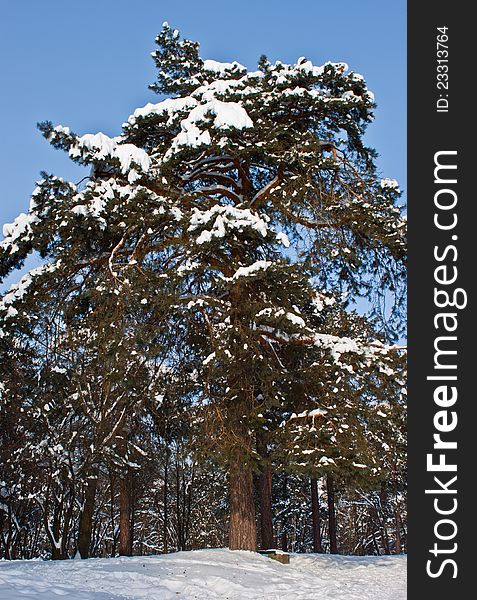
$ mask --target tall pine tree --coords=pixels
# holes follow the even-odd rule
[[[77,162],[92,167],[87,184],[77,185],[46,175],[34,193],[29,212],[5,228],[5,238],[1,245],[2,277],[20,266],[32,250],[40,253],[47,263],[3,298],[0,313],[3,328],[29,327],[43,308],[35,290],[45,285],[61,313],[66,338],[71,330],[94,335],[88,346],[103,373],[90,412],[103,405],[111,421],[105,449],[123,476],[130,463],[128,435],[141,412],[154,364],[189,376],[193,369],[194,404],[201,407],[209,450],[225,464],[228,472],[230,517],[229,546],[235,549],[255,549],[256,537],[253,472],[257,465],[256,442],[263,424],[261,416],[276,407],[286,412],[296,403],[293,392],[303,379],[298,369],[306,363],[324,390],[336,379],[333,362],[340,368],[343,354],[384,361],[390,350],[377,340],[344,337],[312,310],[318,288],[353,299],[360,295],[369,299],[377,317],[382,316],[380,300],[394,294],[396,310],[387,321],[388,330],[397,332],[402,297],[405,223],[397,206],[400,192],[396,182],[377,176],[374,151],[363,145],[363,134],[373,115],[374,101],[362,77],[340,62],[316,66],[302,57],[294,64],[270,63],[263,56],[253,73],[238,63],[221,63],[200,58],[198,43],[183,39],[165,23],[154,55],[159,77],[151,89],[169,97],[138,109],[126,120],[121,135],[111,138],[101,133],[78,136],[67,128],[46,122],[39,127],[46,138]],[[77,334],[68,368],[78,374],[81,342]],[[191,362],[178,361],[182,344],[191,351]],[[325,356],[332,360],[319,370]]]

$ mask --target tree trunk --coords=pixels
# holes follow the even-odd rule
[[[393,467],[394,491],[395,507],[395,516],[394,514],[395,522],[395,553],[400,555],[402,550],[401,539],[401,517],[399,505],[398,484],[398,479],[396,462],[394,462]]]
[[[64,496],[62,496],[60,500],[54,499],[54,507],[52,519],[52,524],[50,524],[48,517],[48,505],[44,510],[43,518],[46,531],[48,537],[51,545],[51,556],[52,560],[64,560],[66,557],[63,551],[64,546],[62,538],[60,535],[61,523],[61,518],[64,506]]]
[[[135,529],[136,507],[136,482],[135,471],[130,471],[128,477],[129,485],[130,507],[130,555],[133,556],[134,543],[135,537],[134,538]]]
[[[311,483],[310,487],[311,495],[312,521],[313,543],[313,549],[315,553],[323,553],[322,541],[321,536],[321,524],[319,500],[318,489],[318,483],[316,478],[311,478]]]
[[[257,451],[262,460],[261,470],[258,479],[258,492],[260,507],[261,549],[270,549],[274,547],[273,515],[272,510],[272,471],[271,462],[268,455],[267,444],[260,433],[257,433]]]
[[[250,464],[246,462],[246,457],[243,452],[242,448],[234,448],[230,466],[229,482],[230,517],[229,526],[229,548],[232,550],[256,550],[256,533],[255,510],[252,469]]]
[[[261,543],[262,549],[269,549],[274,547],[274,537],[272,511],[272,471],[270,462],[267,460],[259,476],[259,487],[260,509],[261,539]]]
[[[395,553],[397,554],[401,554],[401,521],[399,508],[396,508],[395,515]]]
[[[192,502],[194,489],[195,475],[195,471],[193,466],[190,479],[189,486],[183,485],[184,492],[185,496],[184,501],[185,510],[184,527],[184,550],[187,550],[189,545],[189,536],[192,513]]]
[[[281,550],[288,553],[288,518],[287,509],[285,508],[283,512],[283,517],[281,539]],[[282,490],[282,497],[286,503],[288,497],[288,481],[287,472],[283,473]]]
[[[386,525],[386,519],[385,508],[387,504],[387,495],[384,483],[381,484],[381,489],[377,497],[377,505],[375,511],[376,520],[380,530],[381,534],[380,536],[382,541],[383,548],[383,552],[386,556],[390,554],[390,548],[389,537]]]
[[[337,527],[336,520],[335,497],[335,490],[333,477],[328,473],[326,480],[327,490],[328,514],[328,525],[329,533],[330,553],[334,554],[338,554],[337,541]]]
[[[111,554],[112,557],[116,556],[117,541],[118,533],[116,528],[115,519],[115,485],[116,479],[114,474],[110,469],[109,473],[110,487],[109,485],[110,496],[109,501],[110,517],[111,531],[112,535]]]
[[[178,452],[176,452],[174,464],[175,474],[175,512],[177,543],[177,548],[179,551],[183,550],[183,546],[182,542],[183,536],[183,525],[181,503],[181,485],[179,465]]]
[[[131,506],[130,498],[129,481],[127,475],[123,475],[119,481],[119,507],[120,511],[119,518],[119,556],[130,556],[132,547],[130,520]]]
[[[93,516],[98,479],[97,475],[93,475],[88,478],[86,488],[84,502],[79,524],[79,531],[77,548],[80,554],[81,558],[85,559],[89,557],[91,544]]]
[[[169,468],[169,447],[166,439],[166,451],[164,469],[163,501],[163,552],[168,554],[168,519],[169,521],[168,512],[168,480],[169,476],[168,472]]]
[[[229,504],[230,508],[229,531],[229,549],[234,550],[256,550],[257,538],[253,476],[251,459],[252,453],[252,440],[246,420],[249,410],[249,404],[247,394],[244,390],[244,380],[239,380],[231,383],[230,388],[238,390],[237,397],[229,408],[228,419],[229,434],[233,442],[230,450],[229,469]]]
[[[74,490],[72,486],[69,493],[69,499],[68,506],[65,513],[64,518],[63,532],[61,537],[62,543],[62,554],[65,559],[68,557],[68,552],[67,550],[70,531],[73,515],[74,510],[75,500]]]
[[[53,544],[51,547],[51,559],[55,561],[58,560],[63,560],[64,558],[59,548]]]

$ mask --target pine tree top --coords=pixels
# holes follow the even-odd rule
[[[390,289],[395,292],[402,283],[402,260],[405,255],[405,223],[396,204],[400,194],[397,182],[377,176],[374,164],[374,152],[363,145],[363,130],[373,117],[374,99],[361,76],[350,71],[345,63],[326,63],[318,67],[302,56],[295,64],[271,63],[262,56],[258,70],[250,72],[237,62],[225,63],[199,58],[199,44],[182,38],[165,23],[154,56],[159,73],[156,91],[173,96],[137,109],[124,123],[122,133],[114,138],[101,133],[76,135],[69,128],[45,122],[39,126],[46,138],[56,147],[67,151],[72,160],[92,167],[89,181],[83,187],[46,175],[33,194],[29,212],[4,228],[5,239],[1,242],[2,276],[19,266],[33,249],[65,266],[102,253],[111,253],[120,243],[122,252],[132,255],[136,246],[157,251],[181,237],[185,250],[175,268],[191,265],[191,244],[202,251],[202,258],[227,239],[235,245],[253,240],[255,249],[248,262],[228,263],[231,250],[222,254],[222,274],[227,277],[276,251],[305,263],[323,287],[348,289],[353,294],[371,295]]]

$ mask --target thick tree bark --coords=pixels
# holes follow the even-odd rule
[[[318,488],[318,483],[316,478],[311,478],[310,487],[311,497],[312,519],[313,545],[313,549],[315,553],[323,553],[322,541],[321,536],[321,522],[319,501]]]
[[[253,486],[253,478],[252,469],[250,463],[245,461],[247,460],[242,448],[234,448],[230,464],[229,483],[230,514],[229,529],[229,548],[232,550],[256,550],[256,532],[255,509]]]
[[[251,436],[246,419],[249,412],[249,403],[248,394],[244,390],[245,381],[239,377],[236,381],[231,382],[230,388],[238,390],[238,394],[229,408],[228,417],[229,436],[232,441],[229,457],[229,505],[230,509],[229,528],[229,549],[234,550],[247,550],[256,551],[257,537],[253,475],[251,458],[253,449]]]
[[[119,519],[119,556],[131,556],[132,550],[131,527],[131,508],[129,483],[129,479],[127,475],[123,475],[119,481],[119,506],[120,510]]]
[[[327,475],[326,481],[327,489],[328,515],[329,542],[330,544],[330,553],[334,554],[338,554],[337,539],[337,525],[336,520],[335,497],[335,490],[333,477],[331,475]]]
[[[93,516],[98,479],[97,475],[92,475],[87,481],[83,509],[80,518],[77,548],[80,554],[81,558],[85,559],[89,557],[91,544]]]

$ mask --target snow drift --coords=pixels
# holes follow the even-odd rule
[[[0,562],[0,600],[51,600],[62,597],[74,600],[281,600],[404,600],[406,596],[406,556],[359,557],[306,554],[292,554],[289,565],[283,565],[266,557],[251,552],[214,549],[178,553],[160,556],[46,562],[41,560]]]

